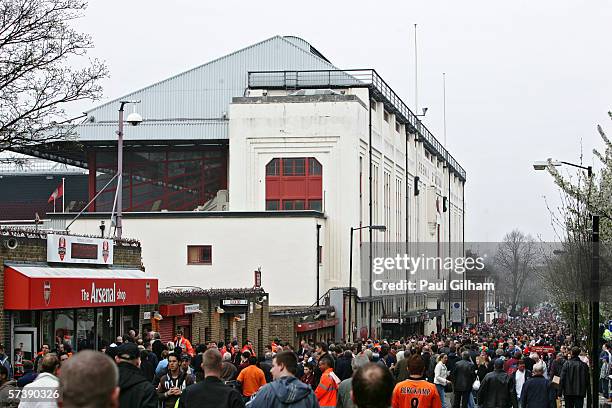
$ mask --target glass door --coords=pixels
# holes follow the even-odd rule
[[[95,318],[94,320],[95,313],[95,309],[77,309],[77,319],[76,342],[77,351],[88,349],[94,349],[95,345]]]

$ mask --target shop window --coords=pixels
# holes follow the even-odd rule
[[[188,248],[188,264],[192,265],[196,265],[201,264],[208,265],[212,264],[212,245],[189,245]]]
[[[56,347],[60,344],[68,345],[72,348],[74,348],[74,310],[65,310],[55,312],[55,332],[54,343]]]

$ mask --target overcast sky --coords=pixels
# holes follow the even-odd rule
[[[451,153],[467,171],[466,198],[466,241],[496,241],[515,227],[549,241],[554,238],[544,197],[555,207],[559,195],[550,175],[532,170],[532,161],[549,157],[578,163],[583,148],[586,163],[593,162],[592,147],[603,147],[595,126],[600,122],[612,137],[612,123],[605,114],[612,106],[612,1],[523,0],[507,1],[369,1],[226,1],[222,2],[141,0],[91,0],[86,16],[77,23],[79,29],[92,34],[96,47],[90,55],[106,60],[112,77],[104,82],[105,100],[112,99],[277,34],[299,36],[309,42],[339,68],[375,68],[410,107],[414,107],[414,23],[418,24],[419,107],[429,107],[425,123],[439,140],[443,141],[442,73],[446,71],[447,115],[447,145]],[[76,113],[93,106],[72,107]]]

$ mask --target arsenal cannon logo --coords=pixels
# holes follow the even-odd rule
[[[44,281],[43,286],[43,295],[46,306],[48,306],[50,303],[51,291],[51,283],[48,281]]]
[[[105,263],[106,263],[109,257],[109,242],[107,241],[103,241],[102,250],[102,255]]]
[[[66,254],[66,240],[64,237],[60,237],[58,241],[58,254],[60,258],[61,261],[63,261]]]

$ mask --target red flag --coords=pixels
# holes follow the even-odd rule
[[[49,197],[48,202],[49,203],[63,196],[63,183],[60,183],[60,184]]]

